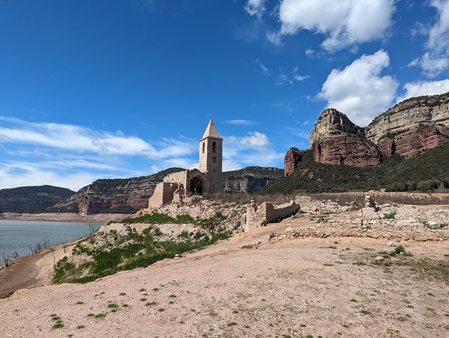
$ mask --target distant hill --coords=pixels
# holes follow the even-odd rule
[[[433,148],[425,151],[415,157],[407,159],[397,154],[385,158],[380,165],[369,167],[357,167],[345,165],[336,165],[319,163],[314,161],[313,150],[303,151],[301,161],[297,163],[294,172],[287,177],[278,178],[260,190],[257,194],[286,194],[296,192],[308,192],[312,193],[327,192],[360,191],[385,188],[389,191],[421,191],[426,192],[439,191],[444,192],[449,191],[449,143]]]
[[[0,213],[6,212],[27,213],[39,213],[61,201],[68,198],[74,194],[75,192],[65,188],[56,187],[48,185],[42,186],[29,186],[7,189],[0,189]]]
[[[83,214],[114,213],[134,213],[139,210],[148,206],[148,198],[152,195],[157,184],[163,180],[164,176],[174,172],[185,170],[181,168],[170,168],[152,175],[133,178],[115,179],[100,179],[82,188],[75,194],[66,200],[55,205],[48,211],[53,212],[75,212]]]
[[[52,212],[75,212],[85,214],[112,213],[134,213],[139,210],[148,206],[148,199],[152,195],[157,184],[162,181],[165,176],[174,172],[185,170],[181,168],[170,168],[156,174],[134,178],[120,179],[100,179],[82,188],[75,194],[46,210]],[[251,193],[255,192],[273,180],[283,175],[283,170],[276,168],[248,167],[243,169],[223,173],[223,191],[228,192],[238,192]]]

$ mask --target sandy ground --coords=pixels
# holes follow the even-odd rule
[[[394,265],[389,267],[370,264],[377,252],[387,248],[384,240],[350,238],[302,239],[269,244],[269,233],[310,222],[304,218],[287,220],[248,232],[178,259],[161,261],[147,268],[124,272],[83,285],[75,284],[47,285],[18,291],[8,298],[0,299],[0,337],[316,337],[449,337],[449,286],[444,282],[406,266]],[[412,259],[449,260],[449,242],[404,243],[413,255]],[[52,253],[35,258],[34,264],[40,272],[33,277],[37,283],[44,284],[49,273],[48,263],[64,253],[60,248]],[[63,328],[52,328],[58,317],[63,324]]]

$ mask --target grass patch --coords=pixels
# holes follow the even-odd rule
[[[168,258],[173,258],[177,255],[199,249],[231,236],[232,232],[226,229],[222,224],[225,220],[221,215],[217,215],[212,218],[204,220],[193,220],[190,216],[180,215],[175,219],[167,215],[154,213],[150,215],[128,218],[124,220],[130,224],[135,223],[176,223],[180,224],[193,223],[208,230],[208,234],[203,234],[195,236],[186,235],[176,240],[159,240],[158,233],[153,227],[147,228],[140,233],[129,227],[124,235],[119,235],[114,232],[103,234],[105,244],[100,246],[94,246],[87,240],[80,240],[73,250],[73,255],[87,255],[93,259],[77,266],[65,257],[55,264],[53,283],[69,282],[80,283],[86,283],[118,272],[137,268],[146,267],[158,261]]]
[[[147,306],[156,306],[157,304],[157,302],[153,301],[152,302],[148,302],[144,305]]]
[[[56,314],[52,314],[50,315],[51,319],[54,323],[52,327],[53,331],[55,329],[63,328],[64,326],[64,324],[61,318]]]

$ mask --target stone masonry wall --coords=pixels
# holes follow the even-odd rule
[[[300,210],[300,205],[293,201],[289,203],[278,206],[274,206],[273,204],[268,202],[264,202],[258,207],[253,200],[250,204],[247,208],[246,219],[244,230],[247,231],[252,228],[256,228],[262,226],[266,226],[266,224],[281,220],[290,216],[294,214]]]

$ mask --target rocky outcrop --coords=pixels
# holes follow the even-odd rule
[[[405,158],[411,158],[427,150],[449,142],[449,93],[439,95],[425,96],[408,99],[396,105],[376,118],[365,128],[359,127],[350,121],[346,115],[334,109],[326,109],[319,118],[311,134],[311,148],[314,154],[314,162],[337,165],[343,164],[356,167],[376,166],[380,164],[383,156],[387,157],[397,154]],[[290,174],[295,163],[293,155],[290,150],[286,153],[285,172]]]
[[[395,154],[398,154],[406,158],[410,158],[416,156],[424,151],[444,144],[449,142],[449,128],[443,125],[438,125],[426,123],[420,123],[419,125],[411,127],[411,128],[395,135],[393,134],[387,134],[378,141],[378,148],[383,155],[387,156],[391,156]]]
[[[289,149],[289,150],[286,154],[284,160],[284,177],[288,177],[289,175],[293,174],[298,165],[302,160],[303,157],[305,153],[305,151],[301,151],[294,147]]]
[[[266,168],[254,166],[251,166],[240,170],[232,171],[223,173],[222,182],[222,192],[239,193],[253,193],[261,189],[277,178],[282,177],[283,173],[283,169],[273,168]]]
[[[371,141],[377,144],[380,140],[388,135],[396,135],[407,131],[419,125],[424,123],[432,125],[443,125],[449,128],[449,93],[439,95],[418,97],[409,99],[397,104],[387,111],[374,119],[365,129],[367,138]]]
[[[449,142],[449,93],[440,95],[416,97],[406,100],[396,105],[383,114],[374,119],[365,129],[367,139],[378,145],[380,152],[386,156],[390,156],[394,154],[398,154],[406,158],[413,157],[425,150],[430,149]]]
[[[315,161],[321,163],[336,165],[342,164],[346,165],[362,167],[379,165],[381,160],[379,151],[375,145],[366,139],[364,130],[350,121],[346,115],[334,109],[326,109],[321,115],[311,134],[311,145]]]
[[[163,180],[163,177],[170,173],[182,170],[181,168],[171,168],[154,175],[125,179],[100,179],[81,189],[67,200],[56,205],[55,208],[61,211],[66,207],[75,204],[78,206],[78,212],[83,215],[89,215],[101,213],[133,213],[140,209],[148,207],[148,198],[152,195],[157,184]]]

